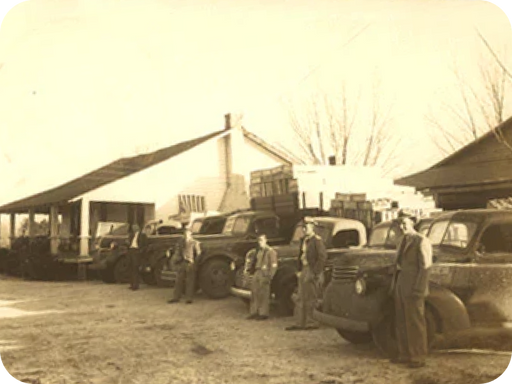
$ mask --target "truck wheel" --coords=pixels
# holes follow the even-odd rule
[[[121,284],[126,284],[130,282],[131,276],[131,263],[128,256],[121,256],[115,264],[113,270],[114,279],[116,283]]]
[[[353,344],[363,344],[370,343],[372,340],[372,333],[370,332],[355,332],[342,329],[336,329],[336,330],[341,337],[347,341]]]
[[[297,280],[294,275],[289,277],[283,280],[283,282],[280,286],[276,295],[277,296],[278,312],[283,316],[292,316],[294,312],[295,304],[291,296],[296,292],[297,288]]]
[[[392,310],[375,326],[373,327],[371,332],[373,341],[379,350],[390,358],[394,358],[398,356],[398,347],[396,337],[395,314],[394,310]],[[427,304],[425,307],[425,314],[427,333],[427,342],[429,350],[432,347],[435,340],[436,334],[438,331],[436,318],[431,308]]]
[[[213,259],[208,261],[200,268],[199,275],[199,283],[202,291],[211,299],[219,299],[224,298],[230,295],[230,288],[232,284],[232,272],[228,261],[220,259]]]
[[[158,287],[166,287],[164,288],[172,287],[173,285],[171,281],[162,279],[162,272],[164,268],[165,263],[167,263],[167,259],[165,258],[160,258],[156,263],[154,268],[153,270],[155,282]]]

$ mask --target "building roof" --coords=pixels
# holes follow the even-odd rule
[[[209,140],[220,136],[230,130],[223,129],[201,137],[176,144],[153,152],[132,157],[122,158],[73,180],[59,186],[31,196],[0,206],[0,213],[14,213],[27,212],[29,208],[39,208],[38,213],[46,212],[49,206],[55,204],[62,204],[83,194],[143,170],[179,155]],[[273,155],[288,163],[292,164],[294,159],[246,130],[242,129],[245,137]]]
[[[512,150],[498,139],[503,136],[507,143],[512,143],[512,118],[510,118],[497,127],[475,140],[426,170],[394,180],[395,184],[414,187],[420,190],[459,186],[466,186],[507,182],[512,180],[512,169],[510,165],[512,160]]]

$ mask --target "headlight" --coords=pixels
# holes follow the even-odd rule
[[[170,254],[170,250],[167,250],[165,254],[166,254],[166,257],[170,257],[171,255]]]
[[[111,242],[110,245],[110,249],[115,249],[117,245],[117,243],[115,242]]]
[[[231,270],[235,271],[234,270],[236,269],[236,265],[235,262],[231,262],[230,266]]]
[[[363,295],[366,291],[366,284],[364,279],[360,278],[355,281],[355,292],[359,295]]]

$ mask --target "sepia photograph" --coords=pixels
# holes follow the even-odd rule
[[[188,0],[26,0],[7,10],[0,27],[0,338],[0,383],[53,384],[476,384],[507,382],[512,354],[512,26],[502,8],[485,0]]]

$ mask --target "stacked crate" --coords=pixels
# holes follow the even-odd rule
[[[292,166],[284,165],[272,169],[268,169],[251,172],[250,191],[251,198],[255,198],[264,197],[284,195],[298,192],[298,184],[297,180],[293,178],[293,170]]]
[[[330,213],[334,216],[361,221],[365,225],[367,229],[371,229],[374,224],[374,214],[372,202],[366,200],[366,194],[345,194],[337,193],[334,200],[331,201],[331,208]]]
[[[275,168],[262,170],[251,172],[250,188],[250,192],[252,204],[252,209],[259,210],[267,210],[274,211],[278,214],[283,215],[287,215],[295,213],[298,208],[298,185],[297,180],[293,178],[293,170],[292,166],[283,165]]]

